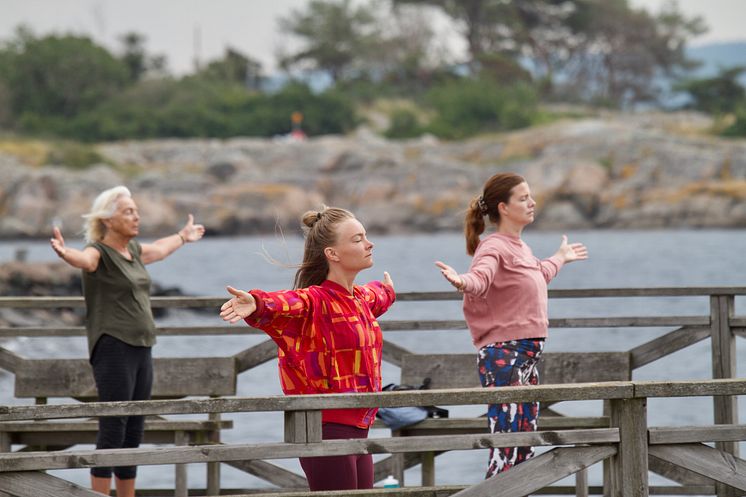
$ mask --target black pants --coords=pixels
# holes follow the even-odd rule
[[[100,401],[115,401],[146,400],[150,399],[153,377],[151,348],[132,346],[108,335],[103,335],[95,345],[91,358],[91,363]],[[99,417],[99,429],[96,445],[96,449],[127,448],[137,448],[142,440],[144,428],[144,416],[139,416]],[[114,473],[118,479],[135,479],[137,470],[136,466],[122,466],[113,468],[109,467],[92,468],[91,472],[92,476],[108,478]]]

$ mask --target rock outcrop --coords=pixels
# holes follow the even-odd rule
[[[53,223],[62,223],[66,236],[80,234],[81,217],[99,191],[123,183],[132,189],[142,214],[141,231],[144,236],[159,236],[178,229],[191,211],[211,234],[230,235],[271,231],[279,227],[296,230],[300,214],[323,203],[352,209],[372,232],[460,230],[465,207],[487,177],[499,171],[514,171],[527,177],[540,207],[535,227],[549,229],[583,228],[746,227],[746,141],[714,138],[703,132],[711,123],[703,116],[682,113],[614,115],[558,122],[545,126],[458,142],[441,142],[431,137],[405,141],[389,141],[363,131],[348,137],[329,136],[296,142],[244,138],[227,140],[165,140],[100,144],[96,149],[109,162],[80,172],[53,165],[36,168],[24,165],[18,157],[0,153],[0,238],[48,237]]]

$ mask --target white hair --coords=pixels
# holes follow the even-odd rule
[[[130,190],[124,186],[117,186],[104,191],[97,196],[92,205],[90,212],[82,216],[85,220],[84,227],[85,242],[92,243],[100,240],[105,236],[106,228],[101,219],[108,219],[112,217],[116,211],[117,207],[117,202],[120,198],[125,197],[131,198]]]

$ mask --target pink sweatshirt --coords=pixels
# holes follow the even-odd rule
[[[483,239],[476,249],[469,272],[460,275],[463,282],[464,301],[463,310],[475,346],[479,348],[492,343],[520,339],[546,337],[548,328],[547,306],[548,300],[547,285],[556,275],[563,265],[563,261],[555,256],[542,260],[535,257],[529,247],[517,236],[495,233]]]

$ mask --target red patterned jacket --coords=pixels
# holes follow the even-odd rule
[[[250,290],[257,303],[257,308],[245,321],[251,326],[265,331],[278,344],[279,370],[282,389],[287,394],[312,394],[362,392],[376,392],[381,390],[381,368],[382,334],[376,318],[385,312],[395,301],[394,288],[377,281],[353,288],[353,294],[337,283],[327,280],[320,285],[296,290],[270,292]],[[377,408],[322,410],[322,421],[368,428],[374,421]]]

